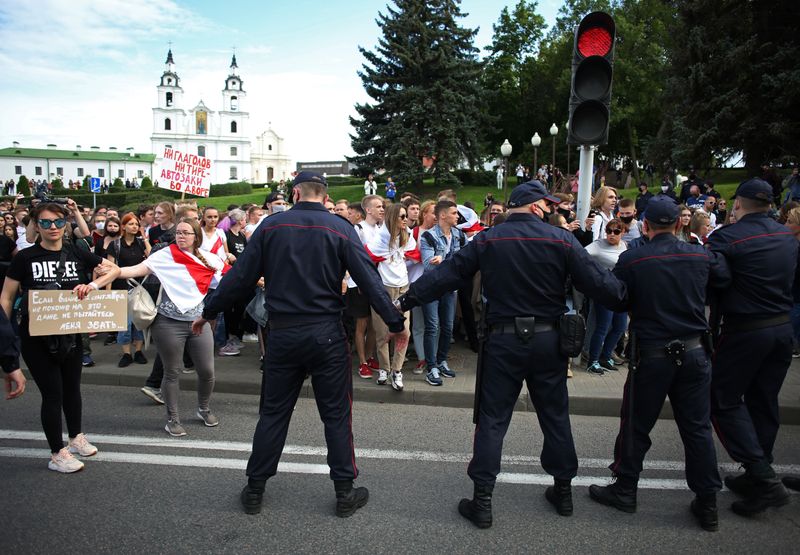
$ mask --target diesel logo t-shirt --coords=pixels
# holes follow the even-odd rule
[[[6,276],[20,282],[23,291],[44,289],[50,284],[56,281],[56,273],[60,258],[60,251],[48,251],[38,244],[18,252],[13,258]],[[102,262],[101,258],[93,253],[65,245],[66,252],[65,271],[60,283],[63,290],[72,290],[76,285],[89,282],[88,276],[94,268]]]

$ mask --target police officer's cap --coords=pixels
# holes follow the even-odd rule
[[[658,195],[650,199],[647,204],[644,216],[646,220],[655,224],[670,224],[676,222],[680,214],[680,208],[676,201],[671,197],[667,195]]]
[[[734,198],[739,197],[747,198],[771,202],[773,201],[773,190],[771,185],[762,179],[756,178],[752,178],[741,183],[737,189]]]
[[[326,179],[321,175],[317,173],[309,171],[302,171],[296,175],[293,181],[293,186],[308,182],[322,184],[327,188],[328,184]]]
[[[508,203],[508,207],[513,208],[524,206],[535,202],[541,199],[544,199],[552,203],[558,204],[562,201],[557,197],[550,195],[545,186],[539,180],[534,180],[520,184],[513,189],[510,195]]]

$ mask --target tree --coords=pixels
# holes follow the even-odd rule
[[[124,191],[125,189],[125,185],[122,179],[118,177],[119,178],[115,178],[109,190],[112,191]]]
[[[757,175],[761,164],[797,156],[800,144],[800,74],[797,70],[800,48],[796,35],[798,9],[796,0],[672,0],[673,8],[678,15],[671,32],[680,32],[684,39],[670,51],[670,75],[665,98],[670,101],[656,148],[661,152],[671,152],[679,164],[693,164],[698,168],[711,166],[739,152],[743,152],[748,175]]]
[[[527,62],[537,54],[545,26],[544,18],[536,12],[538,3],[520,0],[511,13],[505,6],[497,22],[493,26],[494,33],[491,45],[486,48],[489,54],[486,60],[482,80],[485,89],[491,91],[488,100],[488,111],[497,117],[484,132],[485,143],[484,147],[486,152],[497,157],[500,146],[505,139],[518,146],[528,143],[533,133],[530,128],[532,112],[536,106],[524,102],[525,88],[528,83],[525,77]],[[518,148],[514,153],[521,154]]]
[[[150,177],[145,175],[142,179],[140,187],[142,189],[148,189],[153,188],[153,183]]]
[[[17,193],[22,194],[26,196],[30,196],[31,192],[28,178],[24,175],[20,175],[17,185]]]
[[[349,159],[357,165],[378,169],[387,168],[400,186],[421,185],[424,176],[423,159],[431,162],[430,171],[440,186],[458,181],[450,171],[464,161],[472,168],[479,162],[479,133],[487,117],[484,109],[485,93],[480,82],[481,68],[473,42],[476,31],[459,26],[457,21],[465,15],[460,11],[460,0],[395,0],[395,6],[387,6],[385,15],[380,13],[376,21],[382,33],[374,52],[358,47],[366,61],[358,74],[372,102],[354,106],[359,118],[349,118],[356,133],[351,134],[351,144],[357,155]]]

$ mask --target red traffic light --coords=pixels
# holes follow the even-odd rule
[[[611,50],[612,42],[612,37],[608,29],[601,27],[596,27],[585,30],[578,38],[578,49],[581,54],[586,57],[593,56],[605,56]]]

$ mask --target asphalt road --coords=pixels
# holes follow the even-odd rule
[[[133,388],[84,386],[84,430],[101,451],[79,474],[63,475],[46,470],[47,450],[39,424],[39,391],[31,381],[29,391],[19,401],[0,401],[0,534],[3,553],[46,553],[66,550],[99,553],[373,553],[590,552],[594,553],[723,552],[795,553],[800,537],[800,495],[789,506],[752,519],[740,518],[728,509],[735,497],[729,492],[720,493],[721,531],[706,533],[695,526],[687,509],[692,496],[683,482],[682,447],[672,420],[659,420],[641,484],[638,513],[630,516],[589,500],[586,484],[604,483],[618,421],[612,418],[572,417],[581,468],[574,488],[575,516],[558,517],[542,497],[549,480],[537,463],[541,442],[535,413],[516,413],[505,443],[503,473],[495,491],[493,529],[480,531],[456,514],[457,500],[472,492],[466,469],[473,437],[470,410],[366,403],[356,404],[353,423],[361,475],[357,483],[370,489],[370,503],[348,520],[333,517],[334,495],[325,464],[323,430],[312,400],[298,402],[280,472],[268,482],[263,514],[245,516],[237,503],[258,406],[256,396],[216,394],[211,405],[222,421],[218,428],[204,428],[193,415],[193,393],[184,393],[181,400],[188,437],[174,440],[163,431],[164,412]],[[800,427],[782,428],[775,457],[779,470],[800,474]],[[720,463],[727,473],[736,468],[719,448]]]

